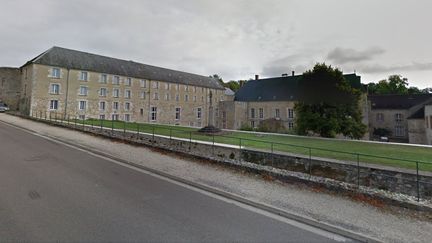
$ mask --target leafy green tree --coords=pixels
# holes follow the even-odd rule
[[[229,83],[224,83],[224,86],[230,89],[235,92],[239,90],[240,89],[240,85],[239,82],[233,80],[231,81],[227,82]]]
[[[353,88],[350,85],[345,79],[342,72],[339,69],[328,66],[324,63],[317,63],[313,69],[305,72],[302,78],[299,82],[300,93],[299,102],[295,104],[296,116],[296,131],[303,136],[311,132],[316,133],[324,137],[334,137],[338,134],[342,134],[349,137],[357,139],[362,137],[366,131],[366,127],[361,121],[361,112],[359,104],[361,96],[361,91]]]
[[[369,83],[368,86],[368,90],[369,94],[421,94],[428,93],[432,90],[430,88],[422,89],[422,90],[417,87],[413,86],[409,87],[408,84],[408,79],[404,78],[400,75],[392,75],[387,78],[389,79],[382,80],[377,83]]]

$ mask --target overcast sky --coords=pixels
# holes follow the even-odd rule
[[[226,81],[252,78],[256,73],[263,77],[274,77],[295,70],[297,74],[312,68],[315,63],[322,62],[338,67],[346,73],[355,72],[362,76],[362,83],[376,82],[392,74],[399,74],[409,79],[411,85],[422,87],[432,87],[432,1],[428,0],[277,0],[143,0],[139,1],[83,0],[54,1],[50,0],[0,0],[0,66],[19,66],[54,45],[104,55],[205,75],[218,74]]]

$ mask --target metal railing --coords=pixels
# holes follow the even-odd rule
[[[314,172],[314,163],[319,163],[315,160],[333,160],[348,162],[351,169],[346,168],[347,172],[357,175],[350,179],[347,183],[356,184],[358,188],[362,186],[374,187],[361,181],[364,176],[374,176],[373,170],[383,164],[391,167],[394,162],[403,163],[399,167],[393,165],[394,168],[402,169],[410,169],[414,179],[403,178],[404,180],[415,184],[416,195],[417,201],[422,197],[421,188],[432,188],[432,181],[428,181],[422,178],[421,171],[432,171],[432,163],[424,161],[406,159],[384,156],[380,156],[362,153],[341,151],[323,148],[293,144],[238,137],[226,135],[217,135],[213,134],[209,135],[197,133],[197,129],[189,130],[164,125],[128,122],[116,120],[87,119],[76,117],[65,116],[55,112],[40,111],[38,112],[33,112],[32,118],[48,122],[71,127],[79,130],[85,130],[86,127],[93,129],[97,128],[100,132],[107,131],[113,136],[114,132],[122,131],[124,140],[127,134],[149,134],[152,138],[152,144],[157,136],[163,136],[171,140],[176,139],[189,142],[189,150],[191,150],[192,143],[206,143],[212,146],[212,152],[214,156],[215,146],[230,146],[233,148],[237,148],[242,152],[248,151],[249,154],[255,151],[264,152],[270,154],[270,159],[265,159],[264,165],[282,169],[286,169],[286,164],[278,162],[278,156],[289,155],[294,156],[300,159],[304,162],[304,169],[297,169],[297,171],[308,174],[310,178],[315,175],[320,174]],[[381,177],[387,177],[388,180],[397,180],[396,176],[381,175]],[[423,194],[428,197],[432,197],[428,192]],[[321,176],[328,177],[328,175],[319,175]]]

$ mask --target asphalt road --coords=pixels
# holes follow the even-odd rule
[[[84,152],[7,125],[0,123],[0,241],[7,241],[112,241],[117,242],[124,241],[218,242],[234,241],[253,242],[333,242],[344,238],[285,220],[249,208],[187,187],[113,162],[107,159]]]

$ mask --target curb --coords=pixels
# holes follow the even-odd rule
[[[227,198],[244,204],[250,206],[284,217],[288,219],[300,222],[304,224],[324,230],[333,233],[349,238],[363,242],[382,242],[374,238],[357,233],[344,229],[322,222],[296,215],[268,205],[250,200],[228,192],[181,178],[167,173],[121,159],[98,150],[89,148],[81,145],[71,143],[49,135],[44,135],[30,129],[3,121],[0,122],[16,128],[24,130],[33,134],[56,141],[56,142],[66,144],[73,148],[76,148],[87,151],[94,154],[111,159],[124,164],[170,179],[177,182],[209,192],[213,194]]]

